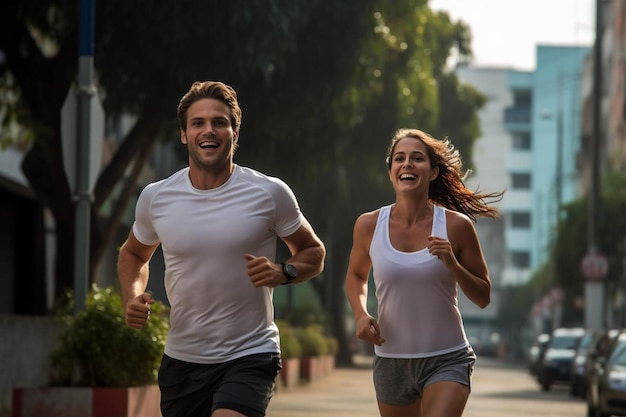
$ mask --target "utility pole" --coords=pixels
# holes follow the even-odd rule
[[[74,195],[76,203],[75,212],[74,291],[75,313],[81,312],[84,308],[89,285],[90,229],[90,217],[92,198],[92,193],[90,181],[90,166],[92,151],[91,134],[92,102],[95,95],[95,88],[93,83],[94,28],[95,0],[80,0],[79,45],[78,94],[78,111],[76,161],[76,177]]]
[[[593,120],[591,142],[591,174],[589,187],[588,228],[588,244],[590,250],[597,250],[596,233],[596,227],[599,197],[600,179],[599,175],[601,127],[600,121],[601,117],[602,85],[602,38],[603,34],[602,21],[602,0],[596,0],[596,37],[594,46],[593,85]]]
[[[561,219],[562,204],[563,198],[562,192],[563,186],[563,144],[564,140],[563,135],[563,103],[562,95],[563,97],[562,77],[559,76],[558,85],[559,86],[558,91],[559,97],[557,98],[559,103],[556,118],[557,131],[556,152],[556,178],[555,176],[557,208],[556,225],[558,225]]]
[[[597,233],[598,207],[600,200],[600,147],[602,138],[601,117],[602,85],[602,63],[603,13],[602,7],[603,0],[596,0],[596,32],[593,55],[593,129],[590,142],[591,148],[591,171],[588,194],[588,223],[587,238],[588,244],[587,253],[583,259],[581,264],[595,265],[593,269],[604,273],[595,273],[589,274],[589,267],[587,273],[583,272],[587,279],[585,283],[585,327],[592,329],[600,329],[605,325],[604,308],[604,279],[606,272],[605,257],[598,256]],[[591,263],[590,259],[596,260]]]

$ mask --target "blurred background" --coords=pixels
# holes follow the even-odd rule
[[[337,363],[351,364],[354,352],[369,352],[353,337],[352,318],[343,288],[355,217],[394,200],[383,159],[390,137],[398,127],[415,127],[452,142],[462,154],[469,189],[506,191],[497,220],[479,220],[477,226],[493,284],[492,303],[482,311],[458,294],[469,339],[479,354],[514,361],[526,361],[526,352],[538,336],[559,327],[616,328],[625,327],[626,201],[626,0],[524,2],[521,9],[493,1],[485,14],[478,1],[284,0],[179,1],[144,4],[126,1],[6,0],[0,6],[0,335],[0,351],[5,359],[16,356],[15,342],[24,341],[26,351],[42,356],[38,337],[48,337],[31,320],[49,315],[67,292],[91,285],[116,285],[116,252],[131,228],[135,200],[145,184],[165,177],[186,165],[186,149],[180,144],[176,113],[177,102],[195,80],[220,80],[236,88],[244,115],[235,163],[284,179],[293,188],[303,211],[327,246],[328,254],[324,274],[306,284],[275,289],[276,318],[298,325],[321,324],[338,342]],[[162,258],[158,252],[152,260],[150,290],[165,303]],[[570,38],[533,37],[552,24],[565,24]],[[3,363],[0,388],[11,386],[14,373]],[[474,55],[474,33],[483,49]],[[498,25],[488,27],[484,16]],[[36,336],[24,338],[25,328]]]

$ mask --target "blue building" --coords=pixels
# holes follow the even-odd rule
[[[561,206],[578,198],[578,177],[577,162],[581,139],[581,116],[582,112],[581,83],[584,61],[590,49],[586,47],[538,45],[537,50],[537,66],[534,72],[511,71],[509,75],[509,87],[513,93],[514,104],[506,110],[505,121],[507,130],[511,133],[513,142],[508,164],[511,185],[505,207],[509,220],[506,227],[507,266],[503,280],[507,282],[518,282],[523,270],[531,271],[547,261]],[[527,280],[529,276],[525,276],[522,281]]]
[[[578,198],[581,180],[579,167],[582,136],[582,84],[585,59],[590,52],[588,47],[555,46],[541,45],[537,47],[537,65],[535,71],[519,71],[508,68],[485,68],[461,66],[455,71],[462,81],[473,85],[488,97],[487,103],[480,112],[481,134],[475,143],[473,156],[476,169],[466,182],[469,188],[490,191],[506,190],[504,197],[497,206],[502,214],[500,220],[480,219],[476,225],[492,280],[492,305],[483,310],[478,309],[461,294],[459,300],[469,336],[483,341],[490,333],[507,287],[526,284],[536,270],[548,260],[551,242],[554,238],[560,207]],[[560,291],[556,287],[537,301],[538,308],[532,312],[533,326],[539,331],[549,322],[551,327],[560,321],[557,297]]]

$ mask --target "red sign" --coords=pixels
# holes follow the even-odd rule
[[[604,254],[592,251],[590,251],[585,254],[581,260],[580,267],[582,273],[585,278],[590,281],[602,281],[606,276],[609,269],[609,260]]]

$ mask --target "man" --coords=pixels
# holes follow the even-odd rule
[[[188,148],[189,166],[160,181],[147,185],[137,201],[135,222],[119,254],[118,271],[127,325],[141,329],[149,318],[153,298],[146,290],[149,274],[149,262],[156,248],[161,245],[165,262],[165,286],[169,303],[171,326],[158,378],[161,391],[161,406],[163,417],[201,416],[222,417],[263,417],[272,394],[276,376],[281,367],[278,330],[273,320],[272,292],[275,286],[303,282],[322,273],[326,249],[300,210],[294,194],[283,181],[234,164],[233,156],[238,144],[242,114],[234,89],[220,82],[209,81],[194,83],[181,100],[177,110],[181,142]],[[277,237],[283,240],[292,256],[280,263],[275,262]]]

